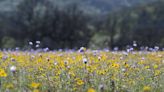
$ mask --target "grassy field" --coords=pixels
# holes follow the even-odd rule
[[[164,92],[164,52],[129,52],[131,53],[123,52],[115,52],[95,51],[73,52],[69,51],[65,52],[47,52],[43,53],[39,52],[20,52],[0,52],[0,92]]]

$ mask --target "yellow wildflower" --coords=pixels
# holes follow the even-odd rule
[[[78,85],[83,85],[84,83],[84,81],[80,79],[78,79],[77,82]]]
[[[8,89],[13,89],[14,87],[14,85],[12,84],[7,84],[6,87]]]
[[[158,65],[154,65],[154,69],[157,69],[158,67]]]
[[[0,77],[7,77],[7,73],[2,69],[0,69]]]
[[[32,82],[31,85],[32,88],[38,88],[40,85],[40,83]]]
[[[119,64],[115,63],[111,65],[113,66],[111,67],[118,68],[119,68]]]
[[[89,88],[87,92],[96,92],[95,89],[91,88]]]
[[[41,92],[37,89],[34,89],[33,92]]]
[[[158,70],[157,69],[154,73],[155,76],[159,76],[161,73],[162,72]]]
[[[143,91],[144,92],[150,92],[151,91],[151,87],[149,86],[144,86]]]
[[[151,67],[147,65],[146,67],[145,65],[145,69],[149,69]]]

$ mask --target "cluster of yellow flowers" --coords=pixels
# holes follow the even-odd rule
[[[16,92],[18,91],[23,92],[25,91],[32,92],[162,92],[164,89],[164,52],[116,52],[94,51],[86,50],[85,48],[81,48],[78,52],[46,52],[17,52],[19,51],[11,52],[0,52],[0,91],[2,92],[7,91]]]
[[[7,76],[6,72],[2,69],[0,69],[0,77],[7,77]]]

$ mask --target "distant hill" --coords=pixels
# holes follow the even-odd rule
[[[79,5],[79,7],[87,13],[96,14],[104,14],[111,11],[121,9],[119,8],[126,7],[131,7],[139,4],[143,4],[148,3],[154,1],[158,1],[156,0],[49,0],[51,1],[56,5],[61,7],[71,4],[75,3]],[[16,6],[17,5],[18,5],[20,1],[23,1],[21,0],[1,0],[0,3],[0,11],[9,11],[13,10]]]
[[[70,4],[75,3],[79,4],[81,9],[82,9],[86,12],[88,13],[99,14],[104,14],[109,12],[112,11],[120,9],[123,7],[131,7],[142,4],[154,2],[152,1],[158,1],[156,0],[50,0],[52,1],[57,5],[61,6],[65,5],[63,6]]]

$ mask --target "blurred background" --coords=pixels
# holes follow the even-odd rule
[[[18,47],[24,49],[28,48],[29,44],[33,45],[33,48],[44,48],[48,47],[50,49],[62,49],[66,48],[71,49],[76,49],[82,46],[93,49],[102,49],[107,48],[112,49],[118,47],[119,49],[123,49],[130,45],[134,45],[139,48],[143,46],[153,47],[155,46],[164,47],[164,0],[0,0],[0,48],[14,48]]]

